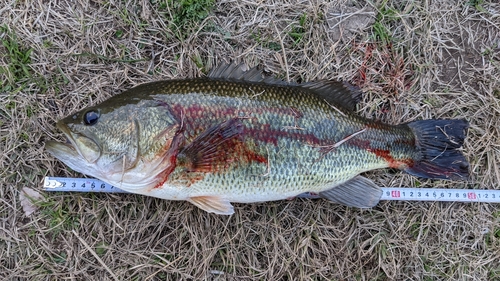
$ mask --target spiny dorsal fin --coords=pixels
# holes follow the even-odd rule
[[[243,63],[239,64],[231,63],[223,63],[217,67],[213,69],[209,72],[208,77],[214,79],[233,80],[237,80],[251,82],[261,82],[270,84],[281,85],[297,85],[293,83],[288,83],[284,81],[268,76],[266,77],[261,70],[256,67],[249,69],[247,65]]]
[[[248,71],[248,67],[244,63],[240,64],[230,63],[223,63],[218,66],[214,68],[208,73],[208,77],[211,78],[226,78],[241,79],[242,76]]]
[[[349,207],[370,208],[377,205],[382,195],[382,190],[370,180],[361,176],[356,176],[356,177],[342,184],[325,191],[319,193],[320,196],[329,200]]]
[[[339,105],[344,108],[351,111],[356,111],[356,105],[361,98],[362,91],[357,87],[352,85],[347,82],[337,81],[322,80],[320,81],[310,82],[299,85],[312,91],[321,97],[329,103],[331,103],[334,105]]]

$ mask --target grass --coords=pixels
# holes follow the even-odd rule
[[[463,151],[471,163],[471,179],[467,182],[450,182],[419,179],[394,170],[379,170],[366,175],[382,186],[411,186],[457,188],[500,189],[500,66],[497,16],[490,12],[500,10],[497,1],[444,1],[438,2],[374,1],[374,23],[351,36],[332,41],[329,35],[328,17],[349,17],[339,12],[334,15],[327,13],[335,3],[274,1],[248,2],[212,1],[118,1],[102,4],[75,1],[71,9],[59,3],[0,0],[2,24],[0,31],[0,205],[0,280],[65,279],[90,280],[212,280],[492,280],[500,278],[500,207],[494,204],[477,204],[418,202],[383,202],[369,211],[343,207],[321,200],[297,200],[251,204],[235,204],[235,215],[228,217],[207,214],[189,204],[127,194],[44,193],[40,190],[43,176],[82,177],[45,153],[44,141],[62,138],[54,121],[136,85],[155,80],[201,76],[222,60],[244,61],[251,66],[259,65],[272,75],[292,80],[342,79],[356,83],[366,92],[358,113],[393,124],[431,118],[466,118],[471,124]],[[29,217],[25,216],[19,202],[19,191],[24,186],[41,191],[46,199],[38,203],[38,211]],[[361,9],[365,2],[354,2]]]
[[[273,40],[275,39],[263,34],[261,30],[257,30],[256,32],[251,34],[252,39],[257,43],[259,44],[261,48],[270,49],[268,50],[275,51],[280,51],[282,48],[280,43]]]
[[[374,39],[379,41],[378,42],[383,45],[387,45],[393,42],[394,40],[392,36],[391,28],[397,24],[401,18],[400,13],[397,9],[393,7],[388,5],[388,1],[384,1],[379,5],[378,12],[375,22],[372,27]]]
[[[485,1],[483,0],[471,0],[467,2],[467,4],[474,7],[477,11],[482,12],[486,12],[486,11],[483,6],[485,3]]]
[[[292,27],[292,29],[288,34],[292,39],[293,40],[293,44],[295,47],[299,45],[302,42],[306,32],[306,27],[308,15],[305,13],[300,16],[298,20],[298,24]]]
[[[48,201],[38,203],[42,217],[47,221],[47,227],[48,225],[47,233],[55,237],[59,236],[60,234],[78,227],[80,224],[77,216],[76,218],[68,208],[69,205],[64,202],[47,200]]]
[[[200,26],[200,25],[211,13],[215,4],[215,0],[181,0],[179,1],[171,0],[159,1],[157,4],[161,10],[167,10],[166,18],[170,21],[169,25],[176,35],[177,39],[186,39],[189,35],[197,30]]]
[[[16,34],[10,31],[8,27],[4,25],[5,26],[0,26],[0,41],[5,52],[2,52],[2,60],[7,63],[0,68],[0,74],[3,74],[6,79],[2,79],[2,84],[0,88],[0,92],[12,91],[19,86],[22,88],[26,85],[19,85],[28,80],[32,77],[32,71],[30,67],[31,61],[31,54],[33,49],[24,46],[20,43]]]

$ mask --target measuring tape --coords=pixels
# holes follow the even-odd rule
[[[383,192],[382,196],[380,200],[420,201],[437,201],[460,202],[473,202],[496,203],[500,203],[500,190],[484,190],[462,189],[423,188],[391,187],[381,188]],[[44,191],[62,191],[85,192],[123,193],[130,193],[116,187],[96,179],[76,178],[50,177],[45,177],[43,188]],[[296,197],[309,198],[321,198],[318,194],[308,192],[299,195]]]

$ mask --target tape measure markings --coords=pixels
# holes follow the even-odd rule
[[[76,178],[50,177],[44,177],[44,191],[59,191],[66,192],[64,191],[81,192],[92,192],[115,193],[130,193],[121,189],[96,179]]]
[[[383,194],[380,200],[419,201],[436,201],[459,202],[473,202],[496,203],[500,203],[500,190],[484,190],[462,189],[426,188],[394,187],[382,187]],[[92,192],[115,193],[130,193],[119,188],[96,179],[78,178],[50,177],[45,177],[43,188],[46,191],[59,191],[63,192],[67,191],[78,192]],[[318,194],[308,192],[296,196],[303,198],[321,198]]]

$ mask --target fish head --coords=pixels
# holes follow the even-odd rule
[[[163,144],[168,145],[176,130],[175,120],[167,114],[161,114],[156,107],[150,107],[141,102],[133,104],[123,104],[113,107],[106,103],[85,109],[58,121],[56,125],[66,136],[67,142],[60,142],[50,141],[46,143],[46,150],[74,170],[102,180],[118,187],[149,188],[155,184],[155,176],[160,173],[163,167],[158,167],[162,163],[161,152],[166,150]]]
[[[58,121],[56,125],[65,135],[67,139],[66,143],[54,142],[49,142],[45,145],[48,151],[76,171],[81,171],[92,176],[96,176],[101,174],[105,171],[108,173],[113,173],[119,170],[123,171],[123,167],[131,167],[138,157],[137,136],[138,130],[135,122],[119,114],[119,110],[104,113],[100,107],[92,107],[83,110]]]

